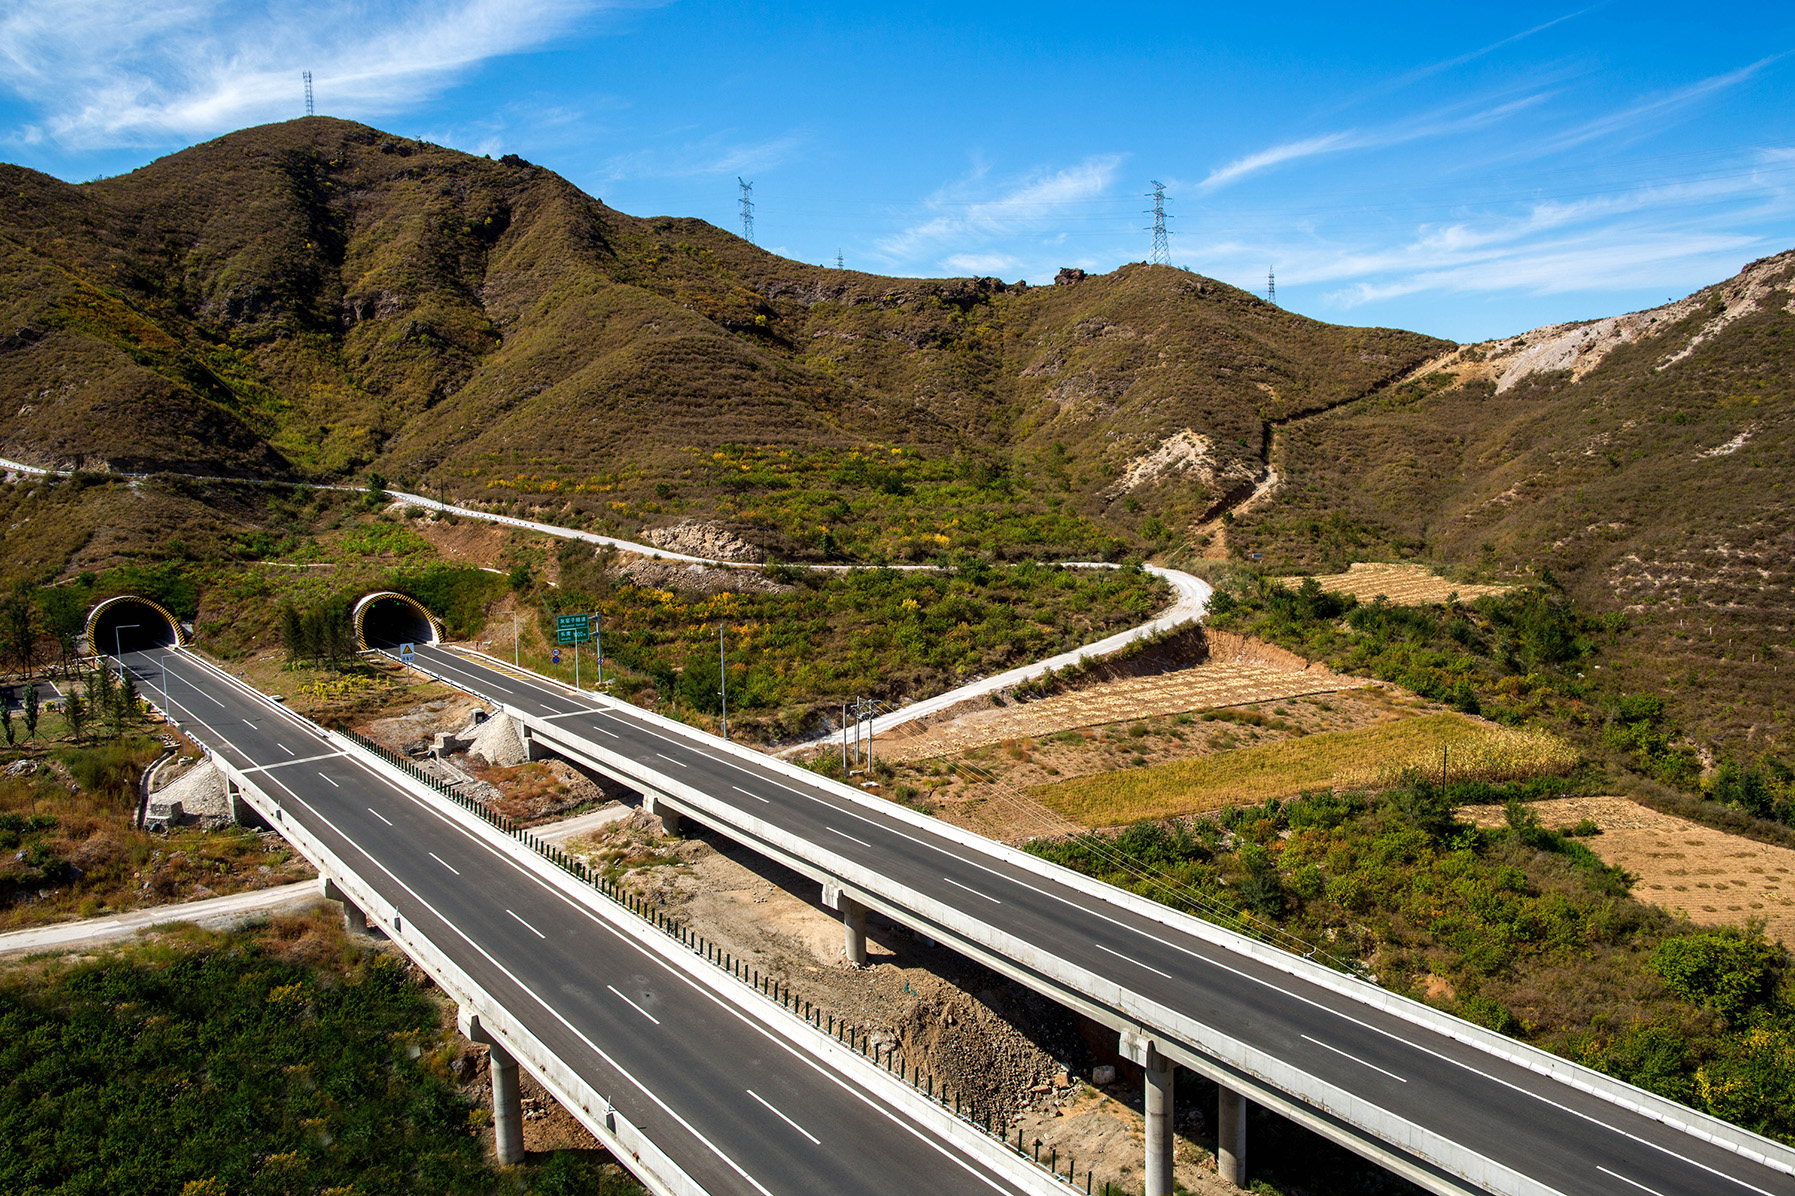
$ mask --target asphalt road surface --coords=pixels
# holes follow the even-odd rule
[[[184,727],[239,768],[396,908],[412,929],[430,940],[609,1100],[709,1193],[790,1196],[1021,1191],[1017,1186],[937,1142],[927,1130],[797,1051],[577,904],[432,802],[403,790],[354,755],[339,752],[296,717],[258,701],[185,653],[158,650],[124,656],[146,696],[162,696]]]
[[[484,695],[545,719],[639,763],[646,784],[655,776],[673,778],[1055,954],[1286,1062],[1563,1193],[1579,1196],[1795,1196],[1794,1177],[1377,1009],[1063,885],[1046,876],[990,858],[975,858],[965,847],[754,762],[719,753],[663,730],[632,710],[604,707],[562,689],[433,645],[417,647],[419,665]]]

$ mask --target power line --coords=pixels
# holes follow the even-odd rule
[[[303,74],[305,109],[305,114],[309,117],[314,115],[314,101],[312,73],[307,69]]]
[[[753,229],[754,215],[754,204],[752,198],[753,183],[745,181],[738,176],[738,183],[740,187],[739,205],[741,218],[743,238],[751,243],[755,242]]]
[[[1154,219],[1151,228],[1153,238],[1149,261],[1154,264],[1169,265],[1169,248],[1166,224],[1168,217],[1165,211],[1165,185],[1157,180],[1152,180],[1153,191],[1151,194],[1154,204],[1150,212]]]

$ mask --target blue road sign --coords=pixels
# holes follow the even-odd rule
[[[556,646],[553,650],[552,659],[553,663],[558,665],[561,661],[561,655],[560,648]]]

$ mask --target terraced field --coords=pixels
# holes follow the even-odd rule
[[[1396,563],[1353,563],[1345,573],[1318,576],[1314,579],[1325,591],[1350,594],[1362,602],[1369,602],[1382,595],[1397,605],[1423,605],[1444,603],[1454,595],[1463,602],[1487,595],[1505,593],[1515,587],[1503,585],[1485,585],[1455,582],[1433,575],[1424,565]],[[1291,577],[1286,583],[1294,588],[1302,583],[1303,577]]]

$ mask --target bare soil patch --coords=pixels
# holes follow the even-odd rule
[[[1765,919],[1768,937],[1795,944],[1795,849],[1750,840],[1648,808],[1620,796],[1566,798],[1535,805],[1543,824],[1554,828],[1571,827],[1589,818],[1603,833],[1582,840],[1607,863],[1621,867],[1638,878],[1633,896],[1706,925],[1739,925],[1752,916]],[[1469,806],[1460,815],[1481,826],[1505,826],[1505,812],[1500,806]]]

